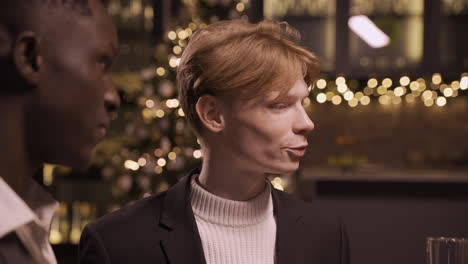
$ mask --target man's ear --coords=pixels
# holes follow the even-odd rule
[[[215,97],[211,95],[202,95],[198,100],[196,106],[196,110],[199,118],[202,124],[210,131],[215,133],[220,132],[224,129],[225,123],[223,114],[219,100]]]
[[[13,59],[19,75],[28,83],[32,85],[36,85],[39,80],[39,71],[41,64],[41,59],[39,51],[39,39],[36,33],[28,31],[19,34],[14,44],[13,51]]]

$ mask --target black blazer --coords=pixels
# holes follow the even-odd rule
[[[205,263],[202,245],[190,201],[190,176],[200,171],[194,170],[181,181],[166,192],[143,199],[123,209],[109,214],[86,226],[83,231],[79,247],[79,255],[80,263],[113,264],[165,263],[182,264],[188,263],[192,264]],[[325,264],[349,264],[349,253],[346,232],[341,222],[337,218],[325,216],[318,208],[281,191],[272,188],[274,211],[277,226],[276,245],[276,264],[294,264],[298,263]]]

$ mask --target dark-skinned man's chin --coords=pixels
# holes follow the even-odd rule
[[[80,153],[82,155],[66,156],[65,155],[60,158],[54,159],[49,162],[45,162],[48,163],[55,164],[72,168],[75,171],[79,172],[83,172],[87,170],[90,167],[92,154],[89,150],[88,152],[84,153]]]

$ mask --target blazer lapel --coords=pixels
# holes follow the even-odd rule
[[[202,246],[194,215],[191,207],[190,198],[190,182],[192,174],[199,173],[199,170],[193,170],[172,188],[168,192],[165,198],[162,212],[159,224],[163,229],[167,230],[161,241],[161,247],[167,259],[168,263],[172,263],[176,264],[181,263],[206,264]]]
[[[286,196],[281,192],[277,190],[272,185],[272,192],[274,207],[274,212],[277,226],[276,247],[276,251],[275,264],[301,263],[302,256],[298,255],[302,252],[298,247],[300,247],[300,241],[298,241],[299,235],[298,220],[300,219],[299,210],[295,210],[289,206],[295,203],[292,202],[288,203],[289,197]]]

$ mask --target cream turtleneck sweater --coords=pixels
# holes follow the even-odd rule
[[[237,201],[225,199],[217,196],[207,191],[197,183],[196,176],[191,179],[191,203],[202,243],[204,254],[207,264],[273,264],[275,257],[276,223],[273,213],[273,205],[271,193],[271,184],[266,184],[265,190],[256,197],[248,201]]]

